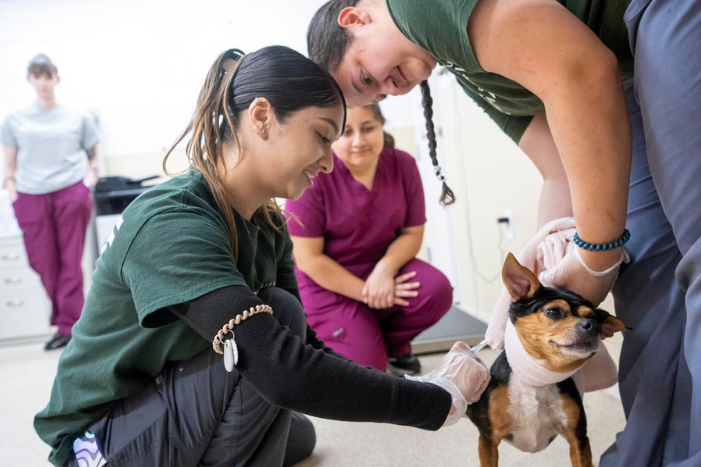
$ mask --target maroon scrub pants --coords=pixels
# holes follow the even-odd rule
[[[23,232],[26,251],[30,265],[38,274],[52,304],[51,324],[57,326],[59,335],[70,335],[73,324],[78,320],[84,303],[83,284],[83,277],[81,265],[87,226],[91,215],[92,201],[90,190],[80,182],[55,192],[37,195],[18,193],[18,198],[13,205],[16,217]]]

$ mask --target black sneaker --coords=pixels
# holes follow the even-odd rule
[[[66,346],[71,339],[70,335],[67,336],[63,335],[55,334],[45,345],[45,350],[49,351],[58,349]]]
[[[403,356],[388,359],[388,371],[395,374],[415,375],[421,372],[421,365],[419,360],[412,354],[408,354]]]

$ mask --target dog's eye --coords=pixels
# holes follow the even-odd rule
[[[563,317],[563,312],[561,308],[557,307],[553,307],[545,310],[545,312],[544,312],[546,316],[552,319],[559,319]]]

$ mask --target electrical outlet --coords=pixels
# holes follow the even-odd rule
[[[509,240],[513,240],[514,238],[514,231],[513,218],[510,210],[506,210],[504,216],[509,219],[506,228],[506,239]]]
[[[504,216],[497,219],[497,222],[501,224],[501,223],[506,224],[506,240],[513,240],[514,238],[513,218],[510,210],[505,210]]]

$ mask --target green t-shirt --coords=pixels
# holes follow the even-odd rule
[[[478,0],[386,0],[391,15],[399,30],[410,40],[430,53],[455,76],[466,94],[474,100],[495,122],[501,129],[517,143],[534,115],[544,112],[544,105],[538,97],[517,83],[500,75],[486,72],[481,68],[473,51],[467,33],[468,20]],[[633,58],[629,47],[628,34],[623,18],[626,9],[631,0],[557,0],[595,32],[605,45],[611,49],[617,57],[623,79],[633,75]]]
[[[250,222],[236,215],[239,260],[234,260],[227,227],[201,172],[191,171],[147,191],[128,207],[104,247],[93,276],[93,283],[80,319],[73,328],[73,338],[62,354],[48,406],[35,417],[35,428],[40,437],[53,448],[50,459],[55,465],[63,465],[68,458],[73,441],[89,424],[104,415],[114,402],[140,391],[162,370],[166,362],[189,359],[212,345],[164,308],[192,300],[219,288],[236,285],[247,286],[254,291],[273,285],[287,290],[298,296],[297,286],[291,254],[292,246],[287,229],[279,232],[266,223],[261,210],[255,213]]]

